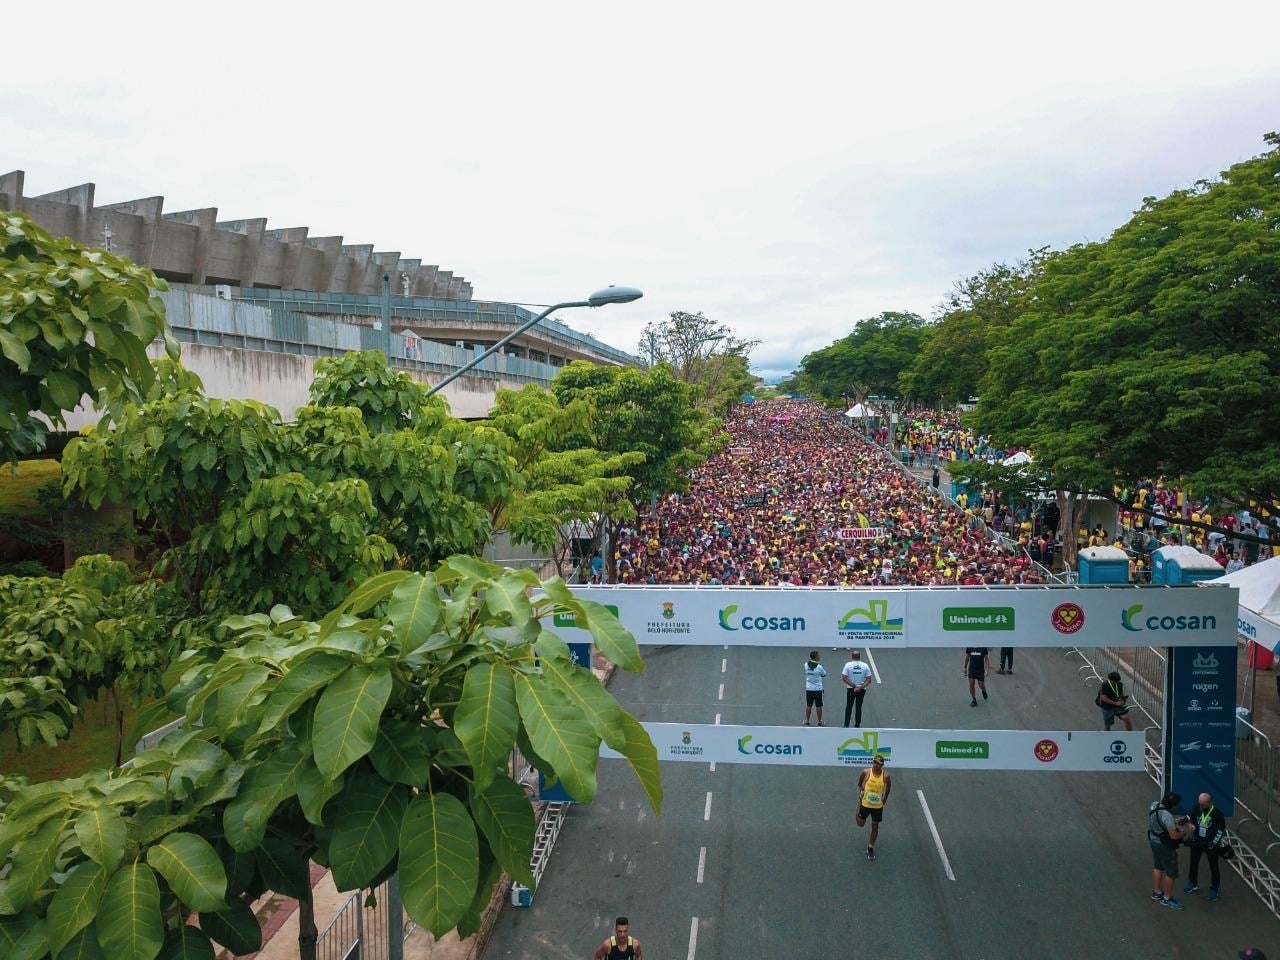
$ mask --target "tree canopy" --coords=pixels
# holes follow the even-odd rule
[[[1062,486],[1109,491],[1116,482],[1131,482],[1157,473],[1183,477],[1185,485],[1203,494],[1269,501],[1280,488],[1280,433],[1273,428],[1280,414],[1280,137],[1270,135],[1271,151],[1162,199],[1146,198],[1134,216],[1104,241],[1078,245],[1046,261],[1017,319],[995,332],[974,423],[1005,441],[1035,449],[1038,461]]]
[[[162,302],[151,293],[166,287],[151,271],[104,251],[55,238],[21,213],[2,211],[0,215],[0,463],[43,448],[48,426],[32,412],[39,412],[55,424],[62,424],[64,413],[78,407],[83,396],[141,399],[156,378],[145,348],[154,340],[163,337],[170,356],[177,357],[177,344],[169,335]]]

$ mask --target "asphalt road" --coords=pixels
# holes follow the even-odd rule
[[[505,908],[485,954],[487,960],[588,959],[620,913],[628,916],[648,960],[776,960],[787,958],[998,960],[1005,958],[1232,958],[1247,945],[1280,952],[1280,924],[1225,864],[1221,901],[1204,903],[1208,865],[1202,864],[1201,895],[1182,896],[1187,909],[1176,913],[1149,900],[1151,865],[1145,835],[1145,810],[1158,791],[1146,774],[895,770],[874,864],[864,859],[865,835],[853,825],[857,771],[853,768],[787,768],[701,763],[664,763],[665,806],[656,818],[625,763],[601,761],[599,799],[571,811],[531,909]],[[970,708],[960,650],[871,652],[880,680],[867,693],[862,727],[982,729],[1093,729],[1100,723],[1092,691],[1077,678],[1077,662],[1052,649],[1018,651],[1013,676],[990,675],[990,699]],[[645,675],[616,674],[610,690],[641,720],[695,723],[800,724],[803,710],[802,650],[791,649],[647,647]],[[837,676],[846,654],[826,649],[828,726],[842,722],[844,695]],[[1188,854],[1179,853],[1184,879]]]

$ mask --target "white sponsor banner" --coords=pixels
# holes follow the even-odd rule
[[[761,764],[787,766],[834,766],[867,767],[876,754],[886,757],[887,769],[985,769],[989,770],[1143,772],[1143,733],[1137,732],[889,729],[860,729],[781,726],[742,726],[646,722],[642,724],[656,745],[659,760],[666,761]],[[619,758],[620,754],[602,746],[601,757]]]
[[[1235,644],[1239,590],[1224,587],[1168,586],[830,588],[630,586],[571,586],[575,596],[610,606],[640,644],[729,645],[874,648],[1000,646],[1043,647],[1084,646],[1229,646]]]

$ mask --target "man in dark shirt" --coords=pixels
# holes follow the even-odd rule
[[[1199,890],[1197,881],[1199,864],[1202,856],[1207,856],[1211,875],[1211,888],[1205,899],[1210,903],[1219,898],[1220,883],[1219,856],[1226,834],[1225,816],[1213,803],[1210,793],[1200,793],[1197,808],[1191,810],[1191,823],[1195,828],[1191,848],[1188,882],[1184,888],[1184,894],[1193,894]]]
[[[1104,729],[1109,732],[1117,719],[1122,722],[1126,730],[1132,730],[1132,722],[1129,717],[1128,697],[1125,693],[1120,674],[1113,670],[1103,682],[1096,697],[1096,702],[1103,712]]]
[[[989,648],[966,648],[964,663],[964,672],[968,680],[968,689],[971,699],[971,707],[976,707],[975,682],[980,689],[984,700],[988,699],[988,695],[984,680],[989,672]]]

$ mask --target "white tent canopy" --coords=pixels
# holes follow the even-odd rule
[[[1205,584],[1233,586],[1239,590],[1239,608],[1237,628],[1241,635],[1255,641],[1268,650],[1280,651],[1280,557],[1275,557],[1220,577]]]
[[[1003,460],[1003,465],[1009,466],[1027,464],[1033,462],[1032,456],[1024,451],[1020,451]]]
[[[874,410],[860,403],[854,405],[845,412],[845,417],[856,418],[865,418],[879,415]]]

